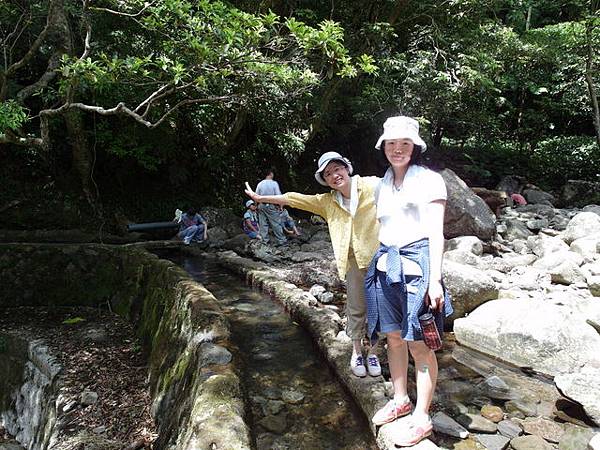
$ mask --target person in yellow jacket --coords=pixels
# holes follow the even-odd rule
[[[346,332],[353,342],[353,350],[349,366],[355,376],[364,377],[368,373],[372,376],[378,376],[382,373],[379,361],[375,353],[376,344],[370,347],[365,361],[362,351],[362,339],[365,335],[366,309],[364,290],[364,277],[371,260],[378,247],[378,225],[374,196],[374,191],[379,181],[379,177],[368,177],[352,176],[353,170],[351,162],[336,152],[326,152],[319,159],[315,178],[317,182],[332,189],[329,193],[312,195],[291,192],[281,195],[263,196],[256,194],[246,182],[246,194],[255,201],[282,205],[309,211],[322,217],[327,221],[339,276],[347,281],[347,301],[346,305],[347,323]]]

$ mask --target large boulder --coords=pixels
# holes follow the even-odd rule
[[[523,195],[529,204],[541,204],[553,206],[556,201],[555,197],[551,194],[538,189],[526,189],[523,191]]]
[[[453,238],[459,236],[476,236],[483,240],[490,240],[496,234],[495,218],[494,214],[484,201],[479,197],[450,169],[445,169],[440,173],[446,184],[448,194],[448,198],[444,223],[444,232],[447,238]]]
[[[520,176],[508,175],[501,180],[496,187],[496,190],[504,191],[510,194],[515,193],[520,193],[527,183],[526,179]]]
[[[597,193],[600,192],[600,182],[594,182],[579,180],[568,180],[564,186],[559,197],[561,206],[580,206],[591,203],[591,201],[596,200],[597,202]]]
[[[487,302],[476,309],[469,316],[454,320],[454,331],[457,339],[461,344],[501,359],[517,366],[527,366],[546,374],[554,376],[558,374],[578,371],[586,362],[600,359],[600,335],[586,320],[584,313],[568,303],[554,303],[538,299],[523,300],[501,299]]]
[[[498,290],[492,278],[483,271],[467,265],[448,260],[444,260],[443,266],[444,282],[451,295],[454,309],[454,313],[450,319],[462,317],[489,300],[497,298],[498,294]]]
[[[557,383],[566,395],[581,403],[594,420],[598,420],[600,411],[599,405],[600,337],[597,331],[589,322],[599,323],[600,319],[600,311],[594,298],[573,298],[573,294],[564,293],[544,299],[504,299],[489,301],[475,309],[469,316],[454,320],[454,330],[457,341],[463,345],[493,356],[517,366],[530,367],[539,372],[557,377]]]
[[[560,374],[554,379],[557,386],[564,395],[573,399],[582,404],[586,412],[595,423],[600,425],[600,365],[590,363],[575,372]]]
[[[201,208],[200,212],[206,219],[208,223],[208,232],[210,236],[210,228],[217,227],[223,230],[227,233],[227,237],[232,237],[238,235],[241,231],[242,218],[235,215],[231,209],[223,208],[205,207],[207,208]]]
[[[563,240],[568,244],[570,244],[574,241],[581,238],[588,237],[593,235],[600,234],[600,216],[592,212],[580,212],[571,219],[562,235]]]

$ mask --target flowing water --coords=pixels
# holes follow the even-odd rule
[[[182,267],[196,280],[205,286],[219,301],[231,322],[232,338],[239,351],[243,365],[241,378],[248,396],[250,405],[249,418],[258,449],[329,449],[368,450],[377,448],[365,417],[337,381],[326,363],[315,348],[309,335],[299,326],[291,321],[281,305],[265,294],[244,284],[238,277],[227,273],[219,266],[208,263],[201,258],[168,254],[168,258]]]

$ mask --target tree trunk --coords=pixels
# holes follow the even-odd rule
[[[97,189],[92,177],[93,173],[93,156],[88,144],[85,134],[85,130],[83,120],[80,112],[76,110],[70,110],[63,116],[65,121],[72,155],[72,169],[80,183],[80,186],[89,204],[96,210],[97,205],[98,195]]]
[[[594,55],[592,47],[592,24],[590,19],[586,26],[587,56],[586,63],[585,78],[590,96],[592,107],[593,121],[598,145],[600,148],[600,110],[592,73],[593,74],[594,69],[593,58]]]

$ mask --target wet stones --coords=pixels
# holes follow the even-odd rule
[[[511,439],[520,435],[524,433],[520,425],[511,420],[508,419],[500,421],[497,425],[498,432],[503,435]]]
[[[98,400],[98,395],[96,392],[90,391],[83,391],[80,397],[80,401],[81,405],[85,406],[94,405]]]
[[[211,343],[203,343],[200,346],[199,366],[203,367],[214,364],[221,365],[228,364],[232,359],[232,354],[225,348],[221,346]]]
[[[438,412],[432,416],[432,422],[434,431],[445,434],[449,436],[457,437],[463,439],[468,437],[469,433],[466,429],[453,419],[449,416],[442,412]]]
[[[487,404],[483,406],[481,410],[481,415],[487,419],[495,423],[498,423],[503,420],[504,414],[501,408],[497,406]]]
[[[476,440],[484,446],[488,450],[502,450],[506,449],[510,441],[510,439],[502,435],[494,434],[475,434],[474,436]]]

